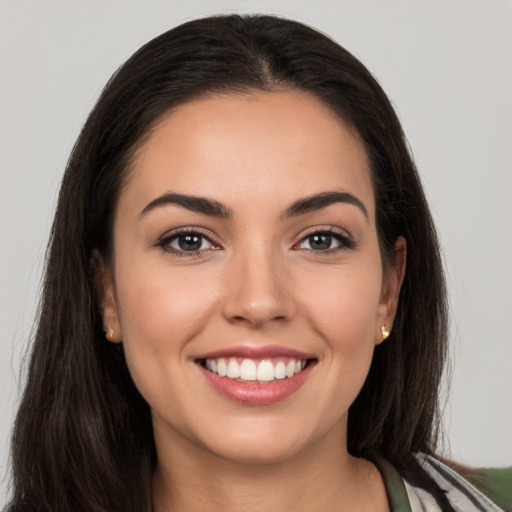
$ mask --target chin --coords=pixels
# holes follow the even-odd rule
[[[310,449],[318,443],[319,433],[305,425],[299,425],[290,418],[284,421],[274,418],[273,421],[261,421],[249,420],[223,424],[220,430],[211,430],[204,446],[212,453],[224,459],[234,463],[251,464],[270,464],[279,463],[293,458]]]
[[[240,440],[234,439],[225,446],[216,446],[213,451],[214,454],[228,461],[236,464],[257,465],[265,465],[276,464],[290,459],[298,455],[303,448],[300,443],[296,444],[292,444],[288,443],[284,444],[269,440],[268,442],[264,440],[244,439]]]

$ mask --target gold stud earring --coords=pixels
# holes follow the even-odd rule
[[[105,335],[108,340],[112,340],[114,335],[114,329],[112,328],[106,328],[106,333]]]
[[[386,330],[386,326],[384,325],[383,324],[380,328],[383,342],[385,340],[389,337],[390,333],[390,332]]]

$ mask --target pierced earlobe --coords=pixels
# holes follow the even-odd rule
[[[383,342],[385,340],[389,337],[390,333],[390,332],[386,330],[386,326],[384,325],[383,324],[380,328],[382,339]]]
[[[105,328],[105,336],[107,340],[112,341],[113,339],[114,333],[114,329],[112,328]]]

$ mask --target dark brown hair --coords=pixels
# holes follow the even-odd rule
[[[268,91],[290,89],[305,91],[324,102],[359,133],[368,154],[376,200],[376,223],[384,263],[392,259],[391,248],[399,235],[406,239],[408,251],[406,272],[391,338],[377,347],[368,377],[349,414],[348,449],[353,455],[374,460],[385,457],[413,482],[432,491],[445,510],[451,510],[442,493],[422,470],[413,455],[417,452],[431,453],[435,450],[439,421],[439,389],[446,349],[447,320],[444,278],[436,234],[420,182],[396,114],[379,84],[357,59],[326,36],[302,24],[276,17],[231,15],[194,20],[166,32],[143,46],[113,75],[89,117],[72,152],[63,179],[48,249],[45,279],[25,391],[16,420],[12,441],[13,511],[78,512],[151,511],[151,477],[156,461],[149,407],[136,390],[128,372],[121,345],[105,342],[91,278],[94,250],[108,256],[111,249],[112,223],[116,201],[133,153],[161,116],[178,105],[207,93],[256,90]]]

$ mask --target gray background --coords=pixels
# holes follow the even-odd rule
[[[44,251],[59,182],[72,145],[101,88],[116,68],[145,41],[173,26],[194,17],[219,12],[271,12],[301,20],[331,35],[356,55],[372,70],[392,99],[398,111],[424,181],[443,244],[451,293],[452,317],[452,384],[444,417],[448,454],[471,465],[504,465],[512,463],[512,371],[512,205],[512,3],[508,1],[330,1],[326,0],[254,1],[82,1],[0,0],[0,360],[0,478],[7,473],[8,439],[23,379],[18,370],[29,337],[42,269]],[[7,478],[0,480],[0,504],[6,498]]]

